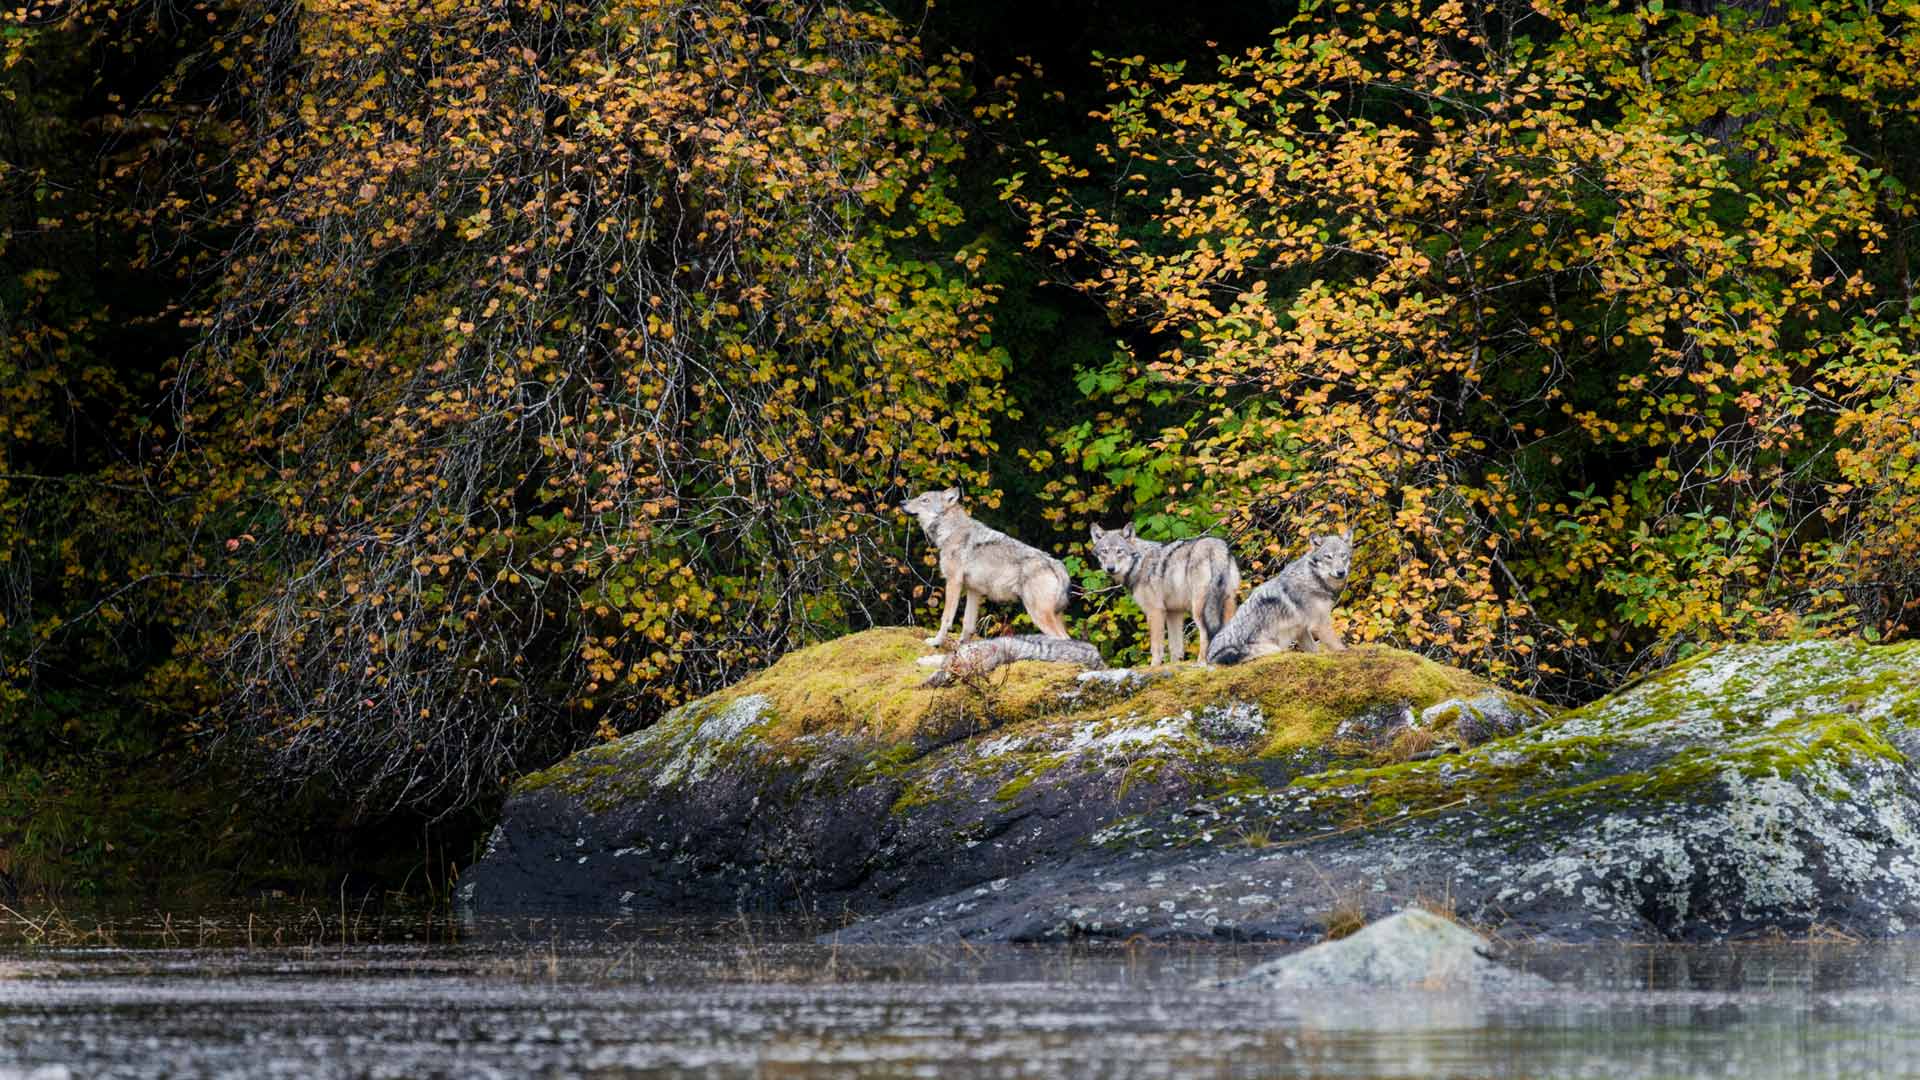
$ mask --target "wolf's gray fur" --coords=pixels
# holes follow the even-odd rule
[[[1069,600],[1069,577],[1063,562],[972,519],[960,505],[961,493],[956,487],[917,495],[902,504],[902,508],[916,517],[931,542],[936,546],[946,586],[945,608],[939,630],[927,643],[936,647],[944,644],[963,593],[967,603],[959,641],[965,642],[973,636],[981,597],[998,602],[1020,601],[1037,627],[1047,635],[1065,639],[1068,635],[1061,615]]]
[[[1102,669],[1106,665],[1094,644],[1078,640],[1040,635],[1018,635],[983,639],[963,644],[946,656],[944,666],[921,685],[929,687],[947,686],[959,678],[981,675],[1005,664],[1028,660],[1078,664],[1089,669]],[[938,661],[938,657],[923,657],[921,662]]]
[[[1346,648],[1331,623],[1330,612],[1346,582],[1351,559],[1351,531],[1317,539],[1306,554],[1288,563],[1277,576],[1259,586],[1215,637],[1204,659],[1215,664],[1232,664],[1296,647],[1307,653],[1322,647],[1335,651]]]
[[[1131,524],[1117,530],[1091,529],[1091,547],[1100,566],[1128,589],[1147,615],[1150,663],[1158,667],[1170,645],[1172,661],[1183,660],[1186,618],[1191,615],[1198,629],[1198,656],[1205,656],[1212,638],[1235,613],[1240,582],[1238,566],[1224,541],[1210,537],[1160,543],[1137,538]]]

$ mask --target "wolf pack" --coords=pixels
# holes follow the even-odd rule
[[[1158,543],[1139,537],[1130,523],[1116,530],[1092,526],[1089,546],[1099,567],[1132,595],[1147,616],[1149,664],[1183,661],[1189,619],[1197,634],[1197,657],[1209,664],[1226,665],[1293,649],[1308,652],[1346,648],[1330,617],[1346,582],[1352,555],[1352,531],[1313,538],[1309,549],[1239,602],[1240,572],[1228,544],[1212,536]],[[900,505],[915,518],[936,550],[946,593],[940,626],[927,643],[937,649],[947,645],[956,614],[962,619],[953,651],[923,658],[922,663],[941,666],[926,683],[938,687],[1020,660],[1055,661],[1101,669],[1105,662],[1095,645],[1068,637],[1063,617],[1070,595],[1070,577],[1063,561],[975,520],[965,509],[958,488],[917,494]],[[1021,604],[1040,633],[975,639],[981,600]]]

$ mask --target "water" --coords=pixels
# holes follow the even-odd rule
[[[1689,948],[1529,948],[1517,960],[1559,984],[1552,992],[1482,996],[1428,993],[1306,996],[1190,989],[1196,981],[1236,974],[1283,949],[1249,946],[1034,948],[829,949],[804,943],[804,928],[525,920],[453,930],[429,914],[383,919],[292,907],[230,910],[182,918],[69,917],[6,923],[0,943],[0,1080],[129,1077],[701,1076],[706,1077],[1920,1077],[1920,946],[1847,943]]]

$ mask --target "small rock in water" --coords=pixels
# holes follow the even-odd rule
[[[1330,941],[1258,966],[1239,978],[1213,984],[1221,987],[1284,989],[1434,989],[1523,990],[1548,988],[1551,984],[1540,976],[1505,966],[1486,957],[1491,941],[1443,917],[1421,909],[1409,909],[1372,924],[1346,938]]]

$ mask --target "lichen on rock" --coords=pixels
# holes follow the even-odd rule
[[[913,630],[868,631],[798,651],[735,686],[680,708],[644,730],[580,754],[517,784],[491,854],[472,873],[467,894],[478,908],[557,906],[698,909],[716,900],[759,908],[846,906],[858,910],[930,896],[968,882],[1006,876],[1074,850],[1103,825],[1179,801],[1279,783],[1303,770],[1390,760],[1382,748],[1334,740],[1333,729],[1358,710],[1406,713],[1450,700],[1505,696],[1480,679],[1395,649],[1361,648],[1333,655],[1285,655],[1225,670],[1185,664],[1146,672],[1085,672],[1066,666],[1021,662],[948,690],[922,690],[924,647]]]
[[[1072,937],[1107,933],[1190,936],[1192,926],[1235,937],[1298,939],[1314,936],[1334,907],[1362,904],[1372,915],[1415,897],[1442,897],[1470,921],[1514,935],[1570,940],[1603,938],[1702,940],[1835,929],[1866,936],[1903,935],[1920,928],[1920,780],[1907,753],[1920,712],[1920,646],[1873,647],[1839,641],[1727,648],[1695,658],[1592,705],[1453,754],[1402,763],[1335,766],[1276,786],[1214,797],[1204,810],[1142,816],[1110,825],[1094,838],[1111,865],[1153,866],[1158,880],[1126,892],[1127,902],[1164,915],[1128,920],[1076,874],[1012,883],[1026,910],[953,916],[938,901],[855,928],[849,940],[886,940],[917,935]],[[1255,832],[1266,841],[1256,846],[1232,843]]]
[[[1380,915],[1421,897],[1442,898],[1471,922],[1521,936],[1701,940],[1832,927],[1870,936],[1920,929],[1920,787],[1910,755],[1920,740],[1920,647],[1818,641],[1732,647],[1701,655],[1565,715],[1414,655],[1374,646],[1332,654],[1283,654],[1223,670],[1183,664],[1136,676],[1021,663],[964,687],[920,691],[917,635],[881,629],[803,651],[646,729],[522,781],[487,857],[468,876],[475,909],[545,906],[690,911],[807,909],[859,919],[843,940],[918,941],[945,936],[1022,941],[1114,936],[1314,939],[1339,909]]]

